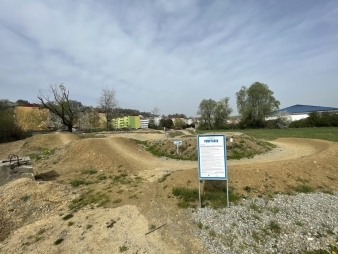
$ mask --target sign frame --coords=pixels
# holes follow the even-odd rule
[[[198,166],[199,180],[227,180],[228,177],[227,172],[227,168],[226,147],[226,136],[222,134],[223,135],[218,135],[214,134],[212,135],[198,135],[197,140],[198,160]],[[218,145],[218,147],[221,146],[222,151],[218,151],[222,153],[222,154],[218,153],[218,159],[221,159],[220,163],[222,164],[223,176],[216,176],[218,175],[211,176],[205,177],[207,176],[202,176],[203,174],[203,170],[204,170],[201,164],[202,160],[203,162],[202,156],[205,151],[203,150],[207,150],[207,147],[201,151],[201,146],[204,144],[201,144],[202,139],[207,140],[216,140],[221,139],[221,145]],[[210,148],[213,148],[212,144],[211,146],[210,144]]]
[[[228,180],[229,182],[228,175],[227,165],[226,148],[226,135],[222,134],[213,134],[209,135],[197,135],[198,169],[198,174],[199,196],[199,206],[201,209],[201,189],[200,184],[202,180],[226,180],[227,207],[229,207],[229,201]],[[215,170],[220,170],[220,169],[224,170],[223,174],[219,176],[216,174],[211,176],[205,177],[207,176],[202,176],[203,171],[203,167],[201,162],[203,162],[202,155],[205,154],[209,157],[213,155],[218,160],[216,164],[216,161],[214,167],[219,168]],[[210,164],[209,169],[213,168]],[[204,147],[203,144],[209,144]],[[222,142],[218,142],[219,139]],[[201,145],[201,141],[205,141],[203,142]],[[207,163],[211,163],[210,161]],[[215,145],[212,144],[215,143]],[[203,147],[203,149],[200,148]]]

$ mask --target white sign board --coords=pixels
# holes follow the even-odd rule
[[[225,135],[198,135],[198,158],[199,180],[227,180],[227,174],[226,151],[226,139]]]
[[[182,143],[182,141],[174,141],[174,144],[177,145],[181,145]]]

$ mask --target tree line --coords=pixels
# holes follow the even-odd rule
[[[265,117],[270,113],[279,109],[280,102],[273,96],[274,92],[269,89],[268,85],[259,82],[255,82],[248,88],[244,86],[236,93],[236,102],[238,111],[241,116],[241,121],[239,126],[242,128],[261,128],[265,126]],[[233,111],[229,104],[230,97],[226,97],[217,101],[210,99],[203,99],[199,105],[197,113],[200,117],[199,129],[224,129],[229,126],[227,122],[230,115]]]

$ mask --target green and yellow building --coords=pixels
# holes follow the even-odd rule
[[[112,126],[116,129],[122,129],[126,128],[131,129],[139,129],[140,127],[140,116],[136,115],[131,115],[133,116],[126,116],[118,118],[113,119],[112,124]]]

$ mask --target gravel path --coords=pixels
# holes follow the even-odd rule
[[[301,253],[304,251],[317,250],[322,249],[328,251],[333,248],[331,244],[337,245],[338,241],[338,193],[331,194],[319,193],[312,193],[310,194],[298,194],[293,196],[283,195],[277,195],[273,198],[258,198],[243,200],[240,205],[234,205],[229,208],[220,209],[216,210],[211,208],[194,209],[192,214],[193,220],[196,225],[195,235],[205,244],[211,253]]]

